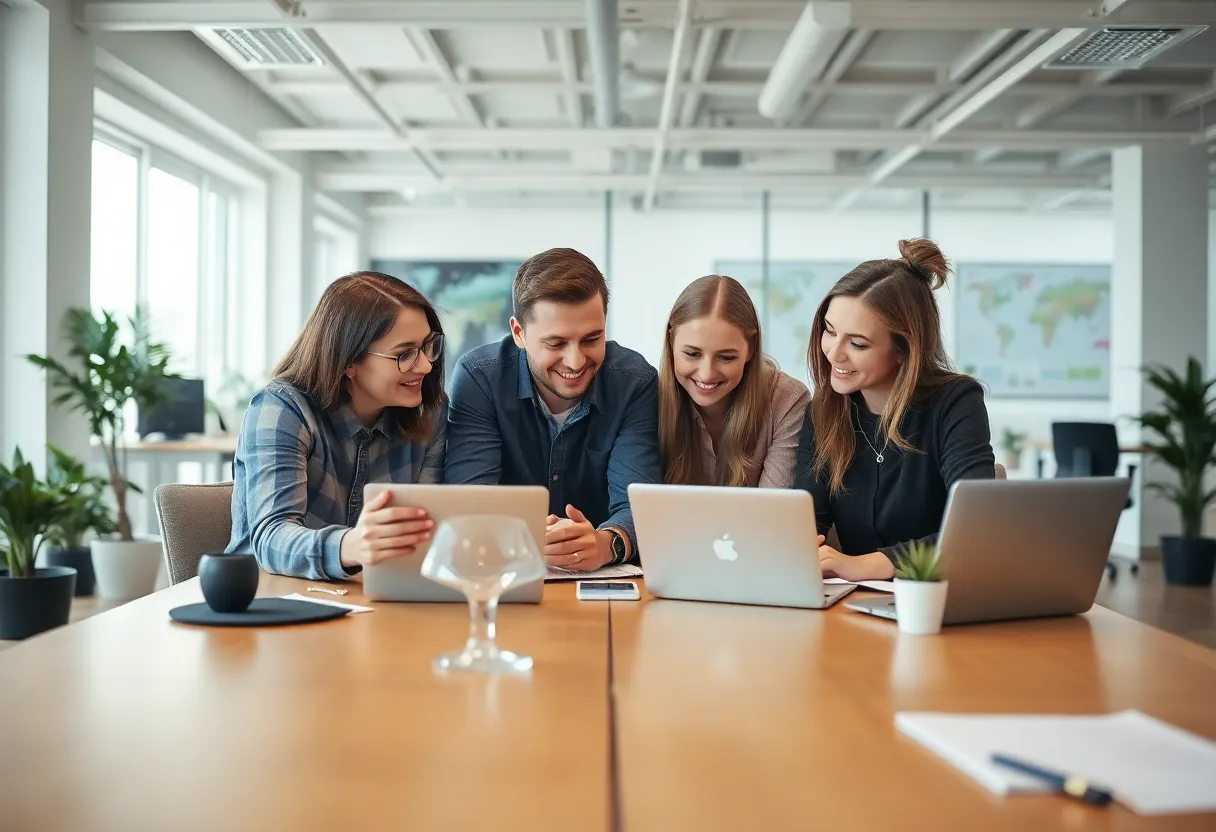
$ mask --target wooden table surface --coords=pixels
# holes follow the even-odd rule
[[[1105,713],[1132,707],[1201,735],[1216,739],[1216,653],[1100,608],[1080,617],[949,628],[939,637],[902,636],[891,622],[845,610],[811,611],[645,599],[641,602],[577,602],[570,584],[548,585],[543,605],[507,605],[500,611],[500,644],[535,656],[536,668],[525,677],[441,676],[431,671],[431,658],[462,643],[468,628],[464,605],[374,604],[377,611],[325,623],[279,629],[197,629],[168,621],[169,608],[201,599],[196,580],[22,643],[0,654],[0,828],[8,832],[485,829],[567,830],[866,829],[1213,829],[1216,815],[1141,818],[1118,806],[1103,811],[1051,796],[997,798],[894,729],[897,711]],[[260,595],[300,592],[307,582],[264,576]],[[363,603],[357,582],[346,600]]]
[[[611,617],[619,800],[624,830],[811,829],[1003,829],[1212,830],[1216,815],[1138,817],[1121,806],[1101,810],[1049,795],[998,798],[895,729],[894,713],[912,710],[994,713],[1097,714],[1132,708],[1216,740],[1216,653],[1098,607],[1083,616],[948,628],[935,637],[904,636],[892,622],[835,607],[823,612],[659,600],[638,604],[613,603]]]
[[[607,829],[610,821],[607,603],[578,603],[569,584],[549,585],[543,605],[503,605],[498,618],[500,645],[534,656],[536,667],[526,677],[438,676],[430,667],[433,656],[464,644],[469,612],[464,604],[375,604],[376,611],[324,623],[280,628],[198,628],[169,621],[169,608],[202,600],[196,579],[5,650],[0,656],[0,828],[8,832],[236,832],[242,830]],[[260,596],[302,591],[308,582],[263,575]],[[344,600],[363,602],[357,582]]]

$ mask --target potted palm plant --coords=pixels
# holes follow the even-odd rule
[[[895,596],[895,605],[899,630],[911,634],[937,634],[942,626],[948,583],[942,577],[939,567],[939,551],[935,544],[918,541],[904,545],[896,555]]]
[[[131,403],[142,411],[165,402],[164,379],[177,377],[167,371],[169,356],[166,346],[151,339],[145,317],[139,312],[129,319],[129,337],[125,337],[116,318],[106,311],[97,319],[89,309],[73,308],[65,314],[65,334],[70,346],[68,362],[62,363],[48,356],[26,355],[28,360],[46,370],[53,389],[60,391],[53,404],[68,405],[88,418],[92,434],[99,442],[104,453],[115,512],[115,535],[95,538],[90,546],[98,591],[104,598],[129,599],[152,592],[163,555],[159,538],[136,540],[127,508],[127,498],[132,491],[139,492],[127,478],[127,458],[122,446],[126,431],[126,414]]]
[[[0,640],[23,639],[68,622],[76,577],[75,569],[57,566],[36,568],[35,563],[46,532],[61,520],[66,502],[62,492],[37,477],[32,464],[16,449],[10,469],[0,463],[0,552],[4,555],[0,569]]]
[[[1001,444],[1004,452],[1003,465],[1008,471],[1015,471],[1019,469],[1024,443],[1027,437],[1025,433],[1019,432],[1007,427],[1003,431]]]
[[[106,500],[107,482],[105,478],[88,474],[84,464],[57,447],[48,445],[52,458],[48,474],[48,484],[60,491],[65,499],[64,511],[55,526],[48,530],[45,537],[47,545],[45,563],[51,566],[65,566],[77,570],[75,596],[90,596],[94,593],[95,577],[90,546],[84,541],[85,534],[107,535],[118,531],[112,511]]]
[[[1192,356],[1188,361],[1185,375],[1180,375],[1170,368],[1160,365],[1145,368],[1143,372],[1147,383],[1162,395],[1160,409],[1143,413],[1135,421],[1157,435],[1158,440],[1144,442],[1144,447],[1177,476],[1175,483],[1151,483],[1147,487],[1163,495],[1177,507],[1181,521],[1181,535],[1161,536],[1163,565],[1166,582],[1177,585],[1206,586],[1211,585],[1216,565],[1216,540],[1202,535],[1203,518],[1207,506],[1216,500],[1216,489],[1209,489],[1206,483],[1208,471],[1216,461],[1216,399],[1208,395],[1216,379],[1205,379],[1199,361]]]

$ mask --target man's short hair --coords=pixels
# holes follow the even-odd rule
[[[602,298],[606,313],[609,296],[608,288],[604,276],[590,259],[576,250],[565,248],[554,248],[531,257],[521,264],[513,279],[512,292],[514,317],[523,324],[530,321],[535,304],[542,301],[570,304],[583,303],[598,294]]]

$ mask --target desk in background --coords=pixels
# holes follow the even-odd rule
[[[501,644],[534,655],[536,668],[526,677],[437,676],[430,668],[433,655],[461,644],[468,630],[464,604],[375,604],[376,612],[327,623],[279,629],[198,629],[169,622],[169,608],[201,599],[196,579],[0,652],[0,818],[5,829],[83,832],[118,829],[227,830],[435,829],[606,830],[954,829],[1209,830],[1215,816],[1140,817],[1120,806],[1098,809],[1053,796],[996,797],[894,728],[895,711],[1104,713],[1133,707],[1209,738],[1216,738],[1216,653],[1097,607],[1085,616],[947,628],[940,636],[901,636],[894,623],[835,607],[825,612],[671,601],[577,602],[571,584],[550,584],[541,605],[504,604],[499,613]],[[302,591],[308,582],[263,576],[262,595]],[[366,604],[356,582],[346,600]]]
[[[1053,443],[1048,440],[1040,440],[1028,439],[1025,444],[1035,450],[1035,471],[1038,478],[1043,478],[1045,455],[1054,452]],[[1151,453],[1151,449],[1140,445],[1120,446],[1120,454],[1141,455]]]
[[[202,482],[218,482],[232,478],[231,467],[237,449],[237,436],[233,434],[217,436],[195,436],[180,440],[150,441],[128,441],[118,447],[119,452],[126,454],[130,462],[140,465],[142,470],[129,472],[132,480],[143,489],[143,505],[142,530],[149,534],[158,534],[154,497],[155,488],[162,484],[179,481],[178,466],[184,462],[200,463],[202,467]],[[94,444],[94,453],[100,457],[102,453],[101,446]]]

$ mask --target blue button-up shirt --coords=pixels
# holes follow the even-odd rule
[[[346,404],[322,411],[304,391],[283,381],[273,381],[254,396],[243,421],[233,466],[232,533],[227,552],[252,552],[261,568],[267,572],[319,580],[348,578],[340,560],[340,541],[347,530],[356,525],[362,509],[364,484],[375,483],[441,482],[444,462],[446,413],[438,412],[432,440],[426,446],[411,444],[401,437],[387,410],[369,430]]]
[[[536,394],[524,352],[508,336],[498,343],[482,346],[464,355],[455,367],[450,389],[446,482],[548,486],[550,512],[564,518],[568,503],[579,509],[596,528],[616,527],[628,534],[635,554],[638,549],[627,493],[628,484],[658,482],[662,474],[657,433],[657,373],[640,354],[609,341],[604,358],[587,392],[560,426],[549,416]]]

